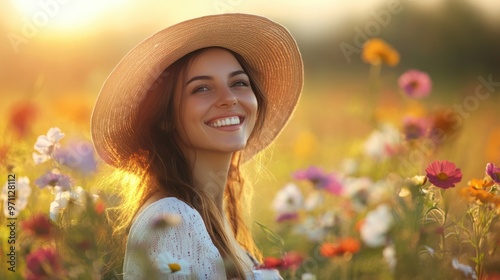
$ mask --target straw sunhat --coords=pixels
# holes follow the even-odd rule
[[[154,85],[163,70],[185,55],[198,49],[209,47],[222,47],[233,51],[241,55],[253,69],[257,70],[259,80],[268,100],[268,112],[262,128],[262,135],[250,138],[246,147],[242,152],[242,161],[245,162],[270,144],[285,126],[294,110],[301,93],[303,82],[303,65],[300,52],[294,39],[284,27],[264,17],[246,14],[223,14],[201,17],[185,21],[169,27],[158,32],[137,45],[120,61],[104,83],[95,105],[91,120],[92,139],[98,154],[107,164],[121,168],[138,149],[133,137],[140,102]]]

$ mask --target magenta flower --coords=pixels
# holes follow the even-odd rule
[[[492,163],[488,163],[486,167],[486,174],[489,175],[496,184],[500,184],[500,168],[496,166],[496,165]]]
[[[444,189],[455,187],[455,184],[460,182],[462,178],[462,173],[460,169],[455,167],[457,166],[453,163],[445,160],[443,161],[435,161],[428,165],[426,169],[426,175],[430,182],[435,186]]]
[[[45,279],[49,279],[57,275],[61,276],[62,272],[62,267],[59,256],[58,256],[56,251],[52,248],[40,248],[26,256],[26,262],[27,272],[26,279],[33,280]]]
[[[409,70],[404,73],[399,77],[398,82],[400,88],[404,90],[405,93],[411,97],[416,98],[421,98],[427,96],[430,92],[432,88],[432,81],[427,73],[416,70]]]
[[[335,174],[327,174],[321,169],[312,165],[309,169],[296,171],[292,176],[297,180],[308,180],[312,182],[316,188],[320,189],[324,189],[332,194],[339,195],[342,193],[343,187],[339,180]]]
[[[425,137],[429,134],[430,124],[428,120],[423,118],[411,117],[408,116],[403,119],[403,129],[405,136],[406,140],[411,140],[418,139],[424,137]]]

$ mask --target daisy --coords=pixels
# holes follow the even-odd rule
[[[157,256],[156,261],[156,266],[160,272],[164,274],[187,275],[191,275],[190,268],[190,264],[186,261],[182,259],[177,259],[169,252],[163,252]]]

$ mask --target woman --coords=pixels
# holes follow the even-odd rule
[[[258,16],[242,14],[225,14],[192,19],[169,27],[155,34],[138,45],[126,55],[106,80],[94,108],[91,127],[94,144],[99,155],[122,175],[121,195],[123,199],[118,216],[114,218],[116,235],[127,234],[123,272],[124,279],[168,278],[173,279],[280,279],[278,272],[260,271],[255,257],[261,257],[253,242],[250,230],[245,221],[244,201],[247,193],[239,167],[272,142],[288,121],[300,96],[303,78],[303,65],[297,45],[288,31],[278,24]],[[177,225],[167,222],[177,215],[183,220]]]

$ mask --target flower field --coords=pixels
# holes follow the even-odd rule
[[[355,65],[340,63],[342,69],[323,73],[311,66],[318,61],[305,46],[304,58],[306,74],[303,95],[292,119],[274,144],[245,166],[246,181],[253,194],[251,223],[257,244],[262,250],[262,269],[277,268],[285,279],[500,279],[500,110],[500,75],[463,63],[473,69],[454,79],[452,74],[438,73],[440,62],[402,50],[383,36],[371,36],[348,58],[360,62]],[[120,200],[104,182],[113,172],[95,154],[90,137],[89,122],[93,104],[106,73],[98,72],[77,92],[62,80],[61,87],[52,93],[44,93],[45,75],[36,75],[23,92],[15,91],[2,95],[0,133],[0,180],[2,210],[0,214],[0,279],[115,279],[113,272],[102,275],[104,265],[112,255],[103,244],[112,236],[107,214]],[[167,274],[183,275],[191,265],[166,254],[158,263],[158,269]],[[156,227],[175,226],[179,221],[174,217],[166,217],[152,225]],[[417,51],[432,53],[423,42]],[[57,78],[70,78],[70,74],[58,72]]]

